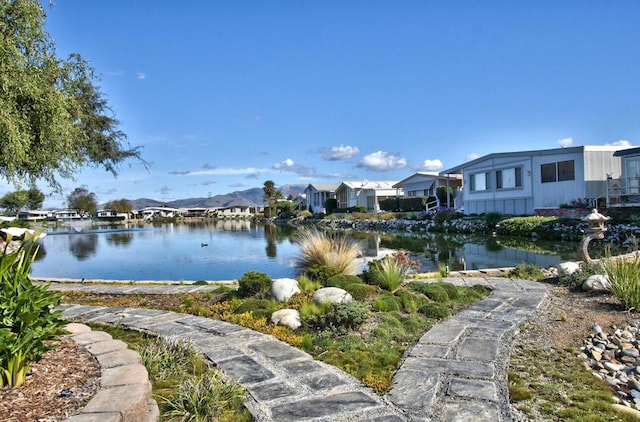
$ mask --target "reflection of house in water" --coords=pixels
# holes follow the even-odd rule
[[[220,220],[216,222],[215,227],[220,230],[227,231],[251,231],[252,227],[252,221],[245,219],[232,219],[226,220]]]
[[[486,245],[480,244],[465,244],[462,249],[462,255],[464,258],[464,268],[461,270],[472,270],[490,268],[497,268],[510,267],[514,266],[514,262],[519,263],[523,262],[541,267],[548,267],[556,265],[561,262],[561,257],[557,255],[547,255],[526,251],[504,247],[496,251],[487,250]]]

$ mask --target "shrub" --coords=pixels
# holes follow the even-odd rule
[[[602,273],[603,269],[600,263],[596,262],[581,262],[578,270],[570,274],[563,272],[559,272],[558,277],[558,282],[563,285],[571,287],[580,286],[589,276]]]
[[[301,254],[297,259],[299,268],[308,268],[314,265],[325,265],[337,269],[339,273],[348,274],[354,274],[357,267],[356,259],[361,255],[361,249],[358,243],[352,242],[348,237],[338,234],[330,234],[320,231],[315,228],[299,230],[296,240],[301,248]]]
[[[489,212],[484,215],[485,224],[486,223],[489,228],[493,230],[500,221],[504,218],[502,214],[498,212]]]
[[[418,310],[418,312],[424,315],[429,318],[440,319],[448,318],[451,314],[450,310],[445,306],[439,303],[432,302],[422,305]]]
[[[33,285],[29,278],[30,269],[38,248],[31,242],[27,248],[23,244],[14,252],[8,253],[6,245],[0,259],[0,387],[13,387],[21,385],[25,379],[30,363],[39,361],[45,352],[56,346],[51,340],[57,340],[64,331],[64,323],[60,318],[62,311],[53,309],[61,303],[61,295],[48,289],[48,285]],[[5,245],[10,244],[10,235]]]
[[[263,273],[255,271],[248,271],[238,280],[239,286],[237,292],[240,297],[259,296],[263,296],[268,294],[270,287],[272,283],[272,279],[267,275]]]
[[[319,282],[321,285],[324,285],[326,281],[336,275],[340,274],[340,272],[337,268],[326,265],[314,264],[307,268],[305,274],[309,279],[315,282]]]
[[[380,260],[372,261],[369,265],[370,269],[369,274],[366,275],[367,279],[374,283],[391,292],[395,292],[404,281],[407,273],[412,270],[415,271],[421,266],[418,262],[410,259],[409,252],[405,251],[399,251],[390,256],[387,256]]]
[[[428,301],[422,296],[416,294],[410,291],[401,291],[396,294],[402,306],[402,310],[406,312],[416,312],[420,306],[424,305]]]
[[[433,283],[413,282],[408,286],[413,290],[422,293],[435,302],[443,303],[448,302],[450,298],[447,292],[450,288],[449,287],[445,288],[444,285],[446,283]]]
[[[362,301],[378,292],[378,288],[377,287],[359,282],[361,283],[354,283],[346,285],[344,289],[351,294],[354,300]]]
[[[343,304],[331,304],[329,310],[325,313],[318,315],[310,315],[306,322],[309,328],[313,330],[322,331],[327,330],[337,332],[345,332],[349,330],[356,329],[368,319],[369,315],[369,311],[364,305],[353,302]]]
[[[302,276],[298,278],[298,286],[303,293],[312,292],[323,286],[320,282],[312,280],[312,279],[306,276]]]
[[[512,272],[511,270],[510,276],[513,277],[530,280],[539,281],[544,280],[545,276],[541,268],[535,265],[523,262],[518,264]]]
[[[199,353],[192,343],[188,341],[161,339],[155,338],[143,343],[137,350],[141,357],[144,365],[148,371],[150,379],[159,379],[166,380],[180,375],[186,371],[193,372],[202,370],[198,363],[203,364],[199,357]]]
[[[401,307],[399,300],[395,296],[387,294],[382,294],[373,301],[373,307],[377,310],[381,312],[396,312],[400,311]]]
[[[242,303],[234,309],[234,314],[241,314],[246,312],[250,312],[253,316],[257,318],[262,317],[269,317],[275,310],[276,306],[275,301],[266,299],[249,298]]]
[[[333,276],[328,279],[323,283],[325,287],[335,287],[342,288],[346,290],[345,287],[350,284],[354,284],[363,283],[359,277],[352,275],[340,274]]]
[[[457,287],[451,283],[445,282],[436,282],[438,283],[434,283],[434,285],[442,287],[446,292],[449,299],[449,300],[453,300],[457,299],[460,295],[460,291],[459,291],[458,287]]]
[[[640,310],[640,262],[637,257],[633,261],[622,259],[612,259],[604,260],[601,264],[611,284],[610,292],[619,299],[620,299],[627,309]]]

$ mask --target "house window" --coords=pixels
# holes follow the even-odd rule
[[[545,164],[541,165],[541,183],[557,182],[557,168],[556,163]]]
[[[504,169],[496,171],[496,189],[510,189],[522,187],[521,171],[521,167],[516,167],[514,168]]]
[[[575,180],[575,165],[574,160],[568,160],[555,163],[550,163],[541,165],[541,179],[542,183],[554,182],[559,181],[566,181]]]
[[[558,181],[562,181],[575,180],[574,160],[564,161],[558,162]]]
[[[470,191],[474,192],[477,191],[484,191],[488,190],[489,186],[489,173],[485,172],[481,173],[477,173],[470,176]]]

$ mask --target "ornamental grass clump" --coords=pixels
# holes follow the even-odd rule
[[[361,254],[361,246],[343,235],[326,233],[315,228],[310,228],[299,231],[296,240],[300,247],[301,251],[297,261],[299,268],[306,269],[315,265],[323,265],[335,268],[342,274],[355,274],[357,267],[357,259]]]
[[[411,259],[408,251],[399,251],[380,260],[374,261],[370,263],[370,276],[373,282],[384,289],[394,293],[404,281],[407,275],[411,271],[417,271],[420,267],[420,263]]]
[[[610,290],[612,294],[622,301],[623,305],[629,309],[640,310],[640,260],[636,257],[633,261],[624,259],[610,259],[602,261],[602,267],[606,274],[611,284]]]
[[[54,309],[60,304],[62,297],[57,293],[48,290],[48,285],[33,285],[29,279],[30,269],[38,248],[34,243],[23,244],[16,250],[9,252],[7,247],[11,242],[11,235],[7,233],[7,238],[0,259],[0,387],[15,387],[23,384],[30,364],[39,361],[45,352],[56,346],[51,340],[56,340],[65,333],[64,322],[60,319],[62,311]]]

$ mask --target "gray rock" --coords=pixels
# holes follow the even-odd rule
[[[282,309],[277,311],[272,314],[271,318],[271,322],[277,325],[282,325],[295,330],[301,326],[301,322],[299,312],[293,309]]]
[[[582,285],[582,291],[608,291],[611,287],[611,283],[606,275],[597,274],[591,276],[587,278]]]
[[[271,286],[271,295],[279,302],[283,302],[288,300],[294,295],[301,292],[298,284],[297,280],[289,278],[281,278],[274,280]]]
[[[559,263],[557,267],[560,273],[570,275],[574,273],[578,270],[580,269],[580,265],[576,262],[569,261],[567,262]]]
[[[314,294],[313,298],[316,303],[348,303],[353,300],[351,295],[345,290],[340,288],[332,287],[326,287],[317,290]]]

